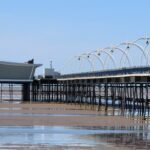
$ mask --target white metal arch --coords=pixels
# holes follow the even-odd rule
[[[121,43],[120,45],[124,45],[131,46],[129,45],[137,47],[143,54],[143,56],[144,56],[146,61],[146,65],[148,65],[148,57],[146,55],[146,51],[145,53],[144,48],[142,48],[139,44],[132,42],[123,42],[125,43]]]
[[[137,42],[142,40],[146,41],[146,44],[149,44],[150,37],[149,37],[145,36],[147,37],[142,37],[137,39],[134,41],[133,42],[133,43],[137,43]]]
[[[126,56],[127,59],[130,66],[131,66],[131,62],[129,58],[127,53],[126,52],[126,51],[121,48],[117,47],[119,46],[115,46],[113,47],[108,47],[104,48],[110,50],[111,54],[110,52],[111,56],[115,50],[119,50],[122,54]],[[120,61],[120,67],[121,65],[121,59]]]
[[[96,51],[92,52],[91,52],[87,55],[92,56],[93,56],[97,58],[101,64],[103,68],[104,69],[105,69],[104,65],[104,61],[94,52]]]
[[[78,58],[82,59],[83,58],[88,61],[91,67],[92,71],[95,71],[95,68],[92,61],[90,60],[88,54],[84,53],[82,54],[78,57]],[[80,59],[78,59],[78,60],[79,60]]]
[[[132,55],[130,57],[129,49],[133,48],[131,47],[136,47],[139,52],[140,50],[141,56],[140,54],[141,59],[141,64],[140,62],[139,65],[147,65],[149,64],[149,57],[148,57],[150,53],[150,47],[149,49],[150,43],[150,37],[141,37],[141,38],[134,40],[136,41],[128,42],[124,42],[120,44],[117,46],[112,47],[108,47],[101,49],[97,49],[97,50],[86,53],[84,53],[78,56],[75,57],[79,59],[77,60],[82,60],[80,64],[82,64],[82,62],[86,60],[89,64],[91,68],[89,68],[93,71],[95,71],[95,63],[94,59],[98,60],[102,66],[104,68],[102,69],[107,69],[108,66],[107,65],[110,59],[116,69],[118,64],[120,68],[121,67],[123,66],[122,60],[126,60],[130,67],[131,67],[133,63],[132,60],[133,60]],[[122,53],[121,58],[118,63],[116,66],[116,61],[114,58],[113,52],[117,50],[120,51]],[[104,61],[100,55],[103,53],[107,54],[106,55],[106,59],[105,57]],[[125,59],[122,58],[125,57]],[[142,62],[143,61],[144,59],[144,62]]]
[[[123,55],[125,55],[128,61],[130,67],[131,67],[131,63],[132,64],[130,59],[129,58],[129,57],[126,51],[121,48],[120,48],[116,46],[111,48],[110,46],[110,49],[115,50],[120,50],[118,51],[122,52]],[[121,60],[123,59],[120,59],[120,68],[121,66]]]
[[[147,61],[148,65],[149,65],[149,57],[148,57],[150,53],[150,49],[147,54],[147,59],[148,63]]]
[[[139,41],[145,41],[145,45],[146,44],[144,48],[145,53],[147,53],[147,64],[149,64],[149,56],[148,58],[150,51],[150,47],[148,50],[147,48],[150,44],[150,37],[146,36],[144,37],[142,37],[134,41],[133,42],[133,43],[137,43]],[[143,54],[141,57],[141,64],[142,62]]]
[[[116,68],[116,64],[114,59],[110,53],[105,50],[108,48],[103,48],[105,49],[97,49],[96,51],[97,55],[101,56],[100,55],[100,53],[104,53],[110,58]],[[107,68],[105,67],[106,65],[106,60],[104,63],[104,68]]]
[[[129,58],[128,51],[129,47],[127,46],[125,49],[121,48],[121,49],[125,51]],[[122,63],[124,55],[124,53],[123,53],[120,60],[120,65]],[[130,60],[131,66],[133,64],[132,61],[133,60]],[[116,46],[118,47],[119,49],[122,44]]]

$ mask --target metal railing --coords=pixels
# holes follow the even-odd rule
[[[81,73],[77,73],[62,75],[59,77],[59,79],[68,78],[85,77],[90,77],[105,76],[112,76],[119,75],[134,74],[149,74],[150,72],[150,66],[147,66],[143,67],[132,67],[126,68],[116,69],[112,69],[100,71],[88,72]]]

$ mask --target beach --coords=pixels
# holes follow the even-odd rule
[[[146,122],[141,119],[137,119],[130,117],[121,116],[119,115],[115,116],[111,115],[112,110],[110,109],[108,114],[104,113],[103,107],[101,111],[97,111],[95,107],[92,111],[91,106],[69,104],[57,103],[10,103],[0,103],[0,135],[2,139],[0,149],[42,149],[46,150],[50,149],[55,150],[63,150],[65,149],[70,150],[74,149],[85,150],[130,150],[136,148],[136,133],[139,129],[146,127]],[[131,141],[128,146],[125,143]],[[143,129],[139,131],[143,133]],[[9,138],[9,143],[6,142]],[[10,139],[12,140],[10,143]],[[33,139],[33,143],[31,142]],[[132,141],[134,139],[135,141]]]
[[[25,125],[36,125],[65,126],[117,126],[132,126],[137,125],[137,121],[136,123],[134,119],[120,116],[109,116],[105,115],[104,111],[99,111],[87,109],[85,109],[85,106],[66,104],[59,104],[51,103],[53,104],[47,103],[37,103],[13,104],[9,103],[11,104],[0,104],[0,113],[4,115],[1,115],[0,116],[0,125],[20,125],[24,126]]]

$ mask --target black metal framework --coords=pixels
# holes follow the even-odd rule
[[[141,116],[145,117],[150,115],[150,82],[101,82],[103,81],[96,79],[90,80],[92,79],[88,80],[67,80],[63,81],[51,80],[52,81],[44,80],[34,81],[32,87],[32,100],[34,101],[47,102],[59,102],[83,105],[85,105],[85,109],[89,105],[91,109],[95,109],[99,111],[103,109],[107,114],[108,108],[110,108],[111,106],[114,115],[116,114],[115,109],[119,110],[120,115],[125,115],[127,114],[131,116]]]
[[[24,83],[16,82],[0,82],[0,101],[3,102],[7,102],[5,101],[12,102],[17,101],[21,102],[26,101],[30,101],[30,95],[31,83],[29,82],[30,83],[26,82]]]
[[[0,83],[0,101],[7,100],[11,101],[16,100],[16,94],[20,94],[20,98],[18,100],[22,101],[45,102],[51,102],[66,103],[80,105],[93,109],[100,111],[103,109],[104,113],[108,113],[110,107],[114,116],[116,114],[116,110],[120,115],[141,116],[145,117],[150,115],[150,84],[149,77],[130,77],[118,78],[120,77],[112,79],[113,78],[95,79],[65,80],[47,79],[43,79],[35,80],[31,83]]]

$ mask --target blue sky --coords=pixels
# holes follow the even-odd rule
[[[12,61],[23,62],[28,60],[34,58],[36,63],[42,63],[44,66],[37,71],[41,74],[44,67],[49,67],[49,60],[53,60],[55,69],[60,71],[65,61],[72,56],[83,52],[89,49],[94,49],[100,47],[105,47],[113,44],[117,44],[123,41],[129,40],[133,40],[144,35],[150,35],[150,23],[149,19],[150,11],[150,0],[79,0],[0,0],[0,60],[5,61]]]

